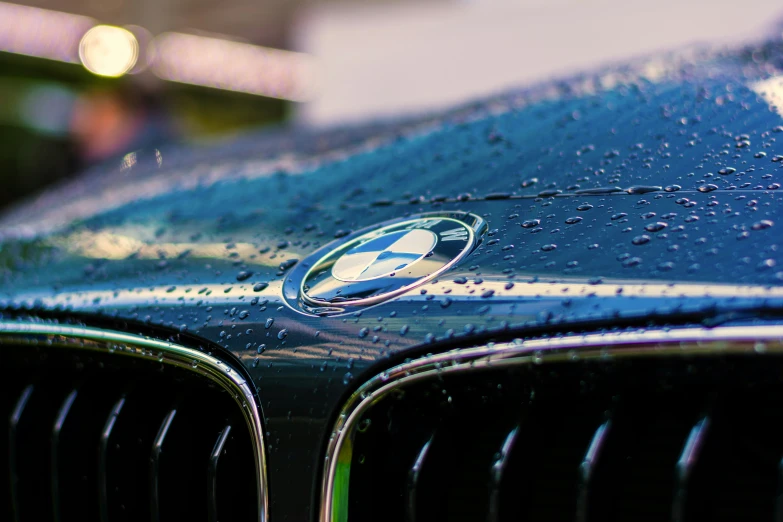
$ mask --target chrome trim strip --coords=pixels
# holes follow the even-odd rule
[[[324,463],[321,490],[320,522],[346,522],[333,516],[333,491],[338,460],[346,442],[351,440],[358,421],[363,414],[392,391],[412,383],[440,375],[465,372],[475,370],[501,368],[525,364],[536,364],[625,357],[670,356],[783,353],[783,325],[678,329],[590,334],[512,342],[465,349],[457,349],[434,355],[427,356],[396,366],[373,377],[358,388],[343,405],[328,442]]]
[[[253,447],[257,481],[259,522],[267,522],[268,505],[267,476],[261,415],[255,400],[251,384],[237,371],[219,359],[199,351],[172,343],[115,331],[85,327],[0,321],[0,344],[22,344],[80,349],[153,360],[199,374],[217,384],[231,395],[242,411],[249,430]]]

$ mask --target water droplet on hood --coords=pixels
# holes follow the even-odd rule
[[[521,227],[526,228],[533,228],[539,225],[541,220],[537,219],[530,219],[532,220],[527,220],[523,222],[522,221]]]
[[[643,194],[651,192],[654,192],[662,190],[662,186],[655,186],[637,185],[626,188],[626,192],[629,194]]]
[[[658,222],[654,223],[650,223],[644,227],[646,231],[651,232],[657,232],[661,230],[662,230],[668,226],[667,223],[663,222]]]
[[[253,271],[240,271],[236,276],[236,280],[240,282],[248,279],[253,275]]]
[[[622,188],[615,186],[609,186],[605,187],[600,187],[576,190],[574,194],[579,194],[598,195],[622,192],[623,190]]]
[[[775,224],[770,220],[763,220],[756,222],[751,226],[752,230],[760,230],[772,227]]]

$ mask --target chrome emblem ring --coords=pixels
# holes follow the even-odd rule
[[[426,214],[357,232],[336,246],[332,245],[310,267],[301,280],[298,296],[303,303],[311,307],[342,307],[374,304],[395,296],[433,279],[453,266],[470,253],[477,245],[486,229],[486,222],[476,215],[457,212]]]

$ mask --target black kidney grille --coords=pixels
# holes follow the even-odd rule
[[[167,521],[171,520],[240,521],[259,520],[254,451],[246,422],[234,398],[214,383],[192,372],[152,361],[70,349],[2,345],[3,375],[0,379],[0,412],[6,423],[0,431],[0,492],[0,519],[23,521]]]
[[[778,356],[757,357],[734,356],[717,359],[641,359],[532,366],[449,374],[403,386],[370,408],[357,423],[352,445],[347,506],[348,521],[520,521],[592,521],[783,520],[780,503],[783,450],[783,360]]]

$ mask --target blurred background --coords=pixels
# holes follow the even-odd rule
[[[707,42],[728,45],[783,36],[778,18],[783,12],[780,0],[754,0],[738,5],[735,0],[372,0],[33,0],[20,4],[0,2],[0,209],[92,165],[106,162],[120,169],[135,161],[134,149],[152,150],[171,142],[211,143],[251,128],[284,123],[312,127],[403,117],[431,112],[535,82],[686,45]]]

